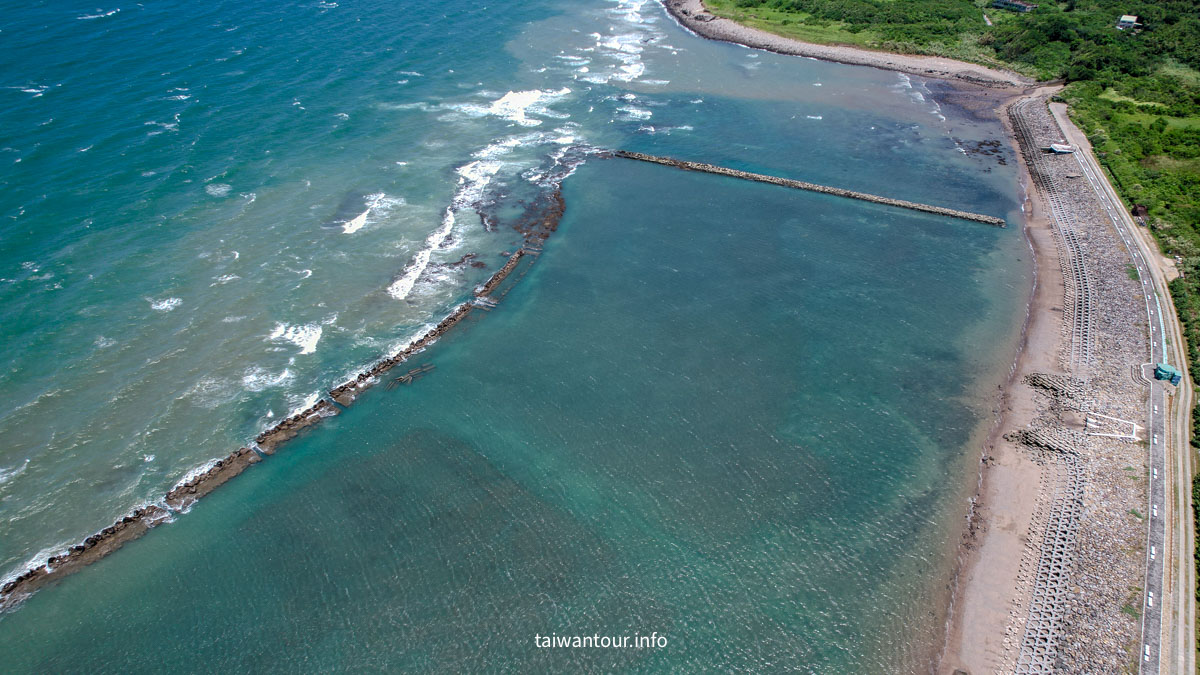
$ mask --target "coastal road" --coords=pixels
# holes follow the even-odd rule
[[[1193,396],[1189,384],[1180,387],[1171,401],[1167,395],[1168,385],[1152,379],[1152,367],[1142,369],[1151,384],[1147,409],[1150,468],[1147,513],[1148,531],[1141,650],[1138,656],[1141,673],[1195,673],[1195,579],[1192,514],[1190,499],[1192,470],[1188,431]],[[1183,371],[1188,383],[1183,347],[1184,342],[1167,286],[1163,262],[1152,239],[1135,224],[1095,159],[1087,139],[1066,117],[1064,104],[1051,104],[1052,112],[1070,143],[1080,150],[1073,155],[1129,251],[1138,273],[1146,304],[1150,339],[1150,363],[1168,362]]]

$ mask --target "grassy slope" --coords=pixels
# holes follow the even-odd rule
[[[1036,71],[1021,64],[1007,64],[997,59],[991,50],[978,44],[978,39],[987,27],[982,12],[973,10],[968,15],[957,18],[970,23],[970,29],[953,39],[949,35],[935,36],[943,39],[921,40],[885,27],[879,28],[872,24],[817,17],[812,14],[786,5],[765,3],[753,4],[731,0],[705,0],[705,4],[712,13],[783,36],[817,44],[844,45],[895,53],[937,55],[1015,70],[1027,75],[1036,76]],[[995,22],[1004,18],[990,17]]]

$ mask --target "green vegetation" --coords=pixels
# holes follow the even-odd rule
[[[1131,509],[1127,512],[1140,520],[1144,519],[1142,515],[1138,510],[1135,509]]]
[[[1165,253],[1176,258],[1181,276],[1169,284],[1187,342],[1187,357],[1191,373],[1200,375],[1200,4],[1190,0],[1087,0],[1041,1],[1032,12],[1020,13],[991,7],[991,0],[704,0],[713,13],[797,39],[826,44],[846,44],[892,52],[936,55],[1006,68],[1045,80],[1061,80],[1066,86],[1059,96],[1070,105],[1071,117],[1084,132],[1127,207],[1145,206],[1144,220]],[[1139,16],[1141,30],[1117,30],[1116,21],[1124,13]],[[1192,446],[1200,449],[1200,410],[1193,410]],[[1200,479],[1193,487],[1193,503],[1200,524]],[[1130,279],[1137,279],[1136,269],[1128,269]]]
[[[1154,75],[1164,61],[1177,70],[1160,74],[1197,83],[1195,69],[1200,65],[1200,11],[1191,0],[1070,0],[1060,3],[1042,3],[1036,11],[1022,14],[991,7],[989,0],[705,0],[714,13],[814,42],[848,44],[901,53],[932,54],[1006,66],[1047,79],[1064,78],[1072,81],[1093,80],[1106,73],[1143,78]],[[1116,30],[1116,19],[1123,14],[1136,14],[1144,26],[1137,32]]]
[[[1126,264],[1126,271],[1128,276],[1131,280],[1136,281],[1140,279],[1140,276],[1135,266],[1131,264]]]
[[[1193,476],[1192,491],[1192,504],[1194,520],[1195,523],[1200,523],[1200,474]],[[1196,570],[1198,579],[1200,579],[1200,536],[1194,538],[1194,563]],[[1200,603],[1200,586],[1196,591],[1196,599]],[[1200,645],[1198,645],[1198,651],[1200,651]]]

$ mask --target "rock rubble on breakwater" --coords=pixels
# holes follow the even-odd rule
[[[981,223],[1001,227],[1006,226],[1006,221],[997,217],[891,198],[801,181],[754,173],[708,164],[621,150],[614,150],[612,156],[657,164],[693,171],[703,172],[726,176],[865,201]]]
[[[261,452],[268,455],[273,454],[278,446],[298,435],[302,429],[317,424],[325,417],[336,415],[341,411],[327,400],[320,400],[301,412],[288,417],[279,423],[258,435],[255,439],[256,444]]]
[[[13,606],[44,585],[73,572],[102,558],[127,542],[137,538],[156,525],[170,518],[170,512],[157,504],[137,508],[111,525],[86,538],[80,543],[71,547],[65,552],[50,556],[45,563],[27,570],[0,587],[0,610]]]
[[[166,494],[165,503],[170,510],[181,511],[186,509],[197,500],[241,473],[252,464],[262,461],[262,457],[255,451],[247,447],[242,447],[223,459],[217,460],[211,468],[195,477],[181,483]]]

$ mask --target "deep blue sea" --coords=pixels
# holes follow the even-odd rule
[[[141,4],[11,3],[0,15],[0,497],[0,577],[12,576],[146,503],[439,321],[519,247],[518,214],[561,184],[567,210],[558,230],[493,311],[478,311],[420,356],[437,369],[411,386],[376,387],[350,408],[134,543],[0,616],[0,671],[313,671],[566,672],[751,670],[874,673],[922,669],[941,632],[951,565],[996,384],[1011,358],[1031,278],[1012,154],[997,121],[938,102],[940,84],[894,73],[759,52],[690,35],[651,0],[208,2],[159,1]],[[1006,217],[1007,229],[587,153],[611,147],[656,153]],[[651,635],[668,642],[645,649],[540,648],[534,636]],[[563,180],[550,169],[576,156],[589,157]]]

